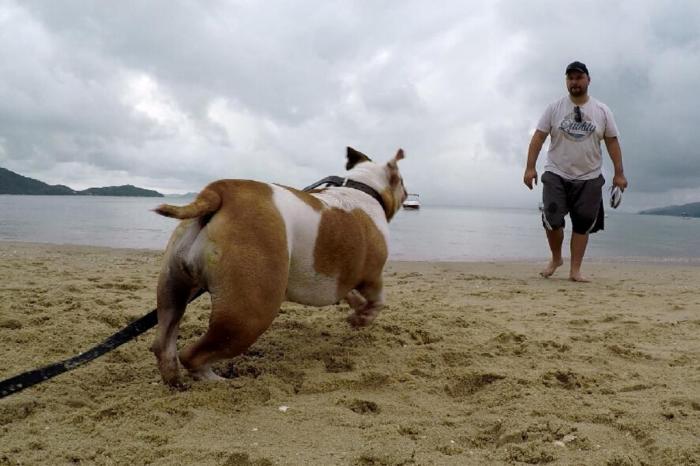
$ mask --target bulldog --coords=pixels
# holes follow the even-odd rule
[[[223,378],[213,372],[211,363],[243,353],[270,326],[284,301],[316,306],[330,305],[345,300],[352,310],[347,320],[354,327],[366,326],[374,320],[384,303],[382,273],[388,256],[389,222],[400,208],[407,195],[397,162],[405,157],[401,149],[385,164],[375,163],[361,152],[347,148],[346,178],[338,178],[337,186],[301,191],[290,187],[247,180],[221,180],[211,183],[201,191],[193,202],[185,206],[161,205],[156,210],[158,214],[182,220],[170,238],[165,254],[157,288],[157,333],[152,347],[162,379],[167,385],[179,385],[180,379],[178,359],[195,380],[218,380]],[[203,288],[211,294],[211,311],[208,330],[199,339],[177,353],[176,343],[180,321],[190,298]]]

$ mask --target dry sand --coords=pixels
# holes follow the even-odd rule
[[[686,264],[590,262],[584,265],[593,283],[579,284],[567,282],[565,270],[548,280],[539,277],[536,263],[391,263],[386,272],[388,306],[371,327],[357,331],[343,321],[348,309],[344,304],[317,309],[287,303],[270,329],[246,354],[217,367],[232,380],[221,383],[190,382],[187,390],[173,391],[161,385],[150,347],[153,331],[80,368],[0,401],[0,465],[20,464],[297,465],[435,465],[501,464],[660,465],[700,464],[700,267]],[[71,356],[92,346],[153,308],[159,252],[25,244],[0,243],[0,379]],[[206,328],[208,300],[205,295],[187,310],[179,344],[190,342]]]

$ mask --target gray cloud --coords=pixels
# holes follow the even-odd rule
[[[0,165],[43,180],[81,188],[95,185],[133,183],[167,192],[192,191],[219,177],[252,178],[300,186],[342,170],[345,145],[351,145],[381,160],[402,146],[408,155],[402,166],[409,189],[420,192],[427,203],[520,206],[536,205],[539,196],[524,189],[521,179],[527,145],[534,125],[547,104],[564,93],[563,67],[574,58],[588,62],[592,75],[591,93],[611,106],[621,130],[626,169],[631,185],[624,206],[636,208],[700,199],[700,159],[695,154],[698,138],[693,119],[697,107],[694,86],[699,77],[700,5],[693,1],[581,2],[574,6],[553,1],[443,2],[439,9],[420,1],[394,2],[226,1],[199,3],[180,1],[125,2],[41,1],[5,1],[0,6]]]

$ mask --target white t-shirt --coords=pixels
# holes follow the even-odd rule
[[[601,174],[602,160],[600,141],[605,137],[615,137],[619,136],[612,112],[605,104],[591,97],[586,103],[580,106],[582,122],[576,122],[575,105],[567,95],[548,106],[538,123],[537,129],[550,135],[551,140],[544,169],[570,180],[583,180],[596,178]]]

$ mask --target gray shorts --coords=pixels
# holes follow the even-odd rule
[[[565,227],[565,216],[569,213],[572,224],[573,231],[579,234],[588,234],[604,229],[604,213],[602,195],[602,188],[605,182],[602,174],[598,178],[587,180],[568,180],[549,171],[542,174],[543,194],[542,220],[544,227],[551,231]]]

